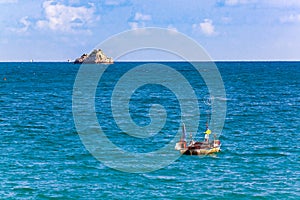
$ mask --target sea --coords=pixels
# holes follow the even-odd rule
[[[121,62],[108,65],[94,65],[102,72],[84,76],[87,95],[86,99],[90,104],[74,104],[77,90],[76,82],[82,69],[87,66],[61,62],[0,62],[0,199],[267,199],[300,199],[300,62],[218,62],[214,63],[226,95],[221,98],[211,95],[212,91],[202,74],[195,67],[207,66],[207,63],[165,62],[157,63]],[[193,156],[181,155],[172,147],[172,155],[177,154],[176,159],[168,160],[167,154],[160,154],[160,149],[179,138],[177,134],[185,120],[194,119],[198,127],[191,133],[191,127],[186,125],[187,132],[186,139],[203,140],[207,123],[220,131],[216,134],[222,144],[220,153],[204,156]],[[191,100],[182,98],[180,92],[189,97],[190,89],[194,91],[197,103],[189,112],[183,111],[182,105]],[[150,135],[146,133],[141,135],[127,134],[126,127],[146,132],[156,122],[161,125],[157,134],[155,126]],[[89,135],[91,130],[102,132],[106,137],[94,137],[92,148],[83,136]],[[91,123],[87,118],[83,128],[79,116],[89,115],[84,112],[91,112],[97,122]],[[144,157],[151,152],[153,168],[147,168]],[[212,118],[224,115],[223,124],[215,125]],[[226,112],[212,106],[218,101],[222,102]],[[140,66],[145,66],[134,76],[125,76]],[[152,80],[153,76],[142,77],[151,72],[151,65],[155,69],[156,79]],[[128,160],[128,154],[135,154],[134,160],[123,165],[123,160]],[[116,149],[124,153],[116,157],[115,153]],[[163,164],[156,168],[158,158]],[[123,100],[112,104],[112,99]],[[102,157],[97,157],[96,151],[101,152]],[[174,78],[174,74],[184,79]],[[182,87],[185,83],[192,87]],[[100,145],[110,144],[109,148]],[[84,102],[85,94],[81,94]],[[74,111],[80,109],[81,114]],[[138,79],[144,81],[136,83]]]

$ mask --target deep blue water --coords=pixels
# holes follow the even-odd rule
[[[225,123],[220,139],[222,143],[222,152],[216,155],[203,157],[192,156],[182,156],[174,162],[159,170],[147,173],[128,173],[109,168],[92,156],[82,143],[75,127],[72,112],[72,98],[74,81],[80,65],[68,63],[0,63],[0,199],[167,199],[300,199],[300,147],[299,143],[300,121],[300,62],[220,62],[216,64],[221,74],[226,91],[227,112]],[[151,84],[138,89],[132,96],[132,102],[128,105],[134,122],[143,127],[151,122],[148,113],[152,103],[160,104],[166,108],[167,114],[166,124],[158,134],[146,139],[138,139],[128,135],[119,128],[112,115],[110,99],[115,84],[124,73],[142,63],[117,63],[108,67],[105,75],[99,82],[95,99],[95,108],[99,122],[111,141],[121,148],[139,153],[155,151],[172,139],[181,123],[181,112],[175,95],[168,88]],[[183,74],[193,86],[198,99],[201,115],[197,137],[202,138],[210,107],[202,102],[208,92],[204,82],[188,63],[163,63]],[[166,73],[162,71],[162,77]]]

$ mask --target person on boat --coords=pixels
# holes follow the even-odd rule
[[[204,131],[205,137],[205,142],[209,142],[209,135],[211,134],[211,130],[207,127],[205,133]]]
[[[191,146],[195,144],[195,141],[193,140],[193,136],[194,135],[190,134],[190,141],[189,146]]]

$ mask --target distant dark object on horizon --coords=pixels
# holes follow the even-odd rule
[[[94,49],[89,55],[85,53],[81,57],[76,59],[74,62],[74,64],[80,64],[85,63],[90,64],[107,63],[113,63],[113,59],[108,57],[103,53],[101,49]]]

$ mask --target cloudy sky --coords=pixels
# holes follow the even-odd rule
[[[89,0],[85,1],[73,0],[0,0],[0,51],[0,61],[27,61],[31,59],[38,60],[62,60],[73,59],[85,52],[90,52],[97,44],[111,36],[126,30],[147,27],[155,27],[168,28],[182,33],[192,38],[205,48],[209,55],[216,60],[300,60],[300,0],[175,0]]]

